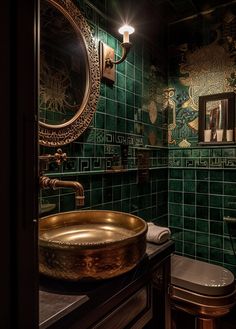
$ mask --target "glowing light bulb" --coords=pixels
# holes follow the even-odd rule
[[[123,34],[123,43],[129,43],[129,35],[133,33],[135,30],[132,26],[126,25],[123,26],[118,30],[120,34]]]

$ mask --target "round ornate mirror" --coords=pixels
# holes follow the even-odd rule
[[[61,0],[41,0],[40,17],[40,89],[39,112],[39,142],[41,145],[57,147],[70,143],[80,136],[89,125],[93,117],[99,96],[100,77],[99,60],[97,51],[89,26],[77,7],[69,0],[65,1]]]

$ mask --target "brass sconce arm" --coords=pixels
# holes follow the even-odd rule
[[[117,65],[123,62],[126,58],[132,46],[132,44],[129,40],[129,35],[133,33],[134,32],[134,28],[128,25],[125,25],[119,29],[119,33],[123,34],[123,42],[121,43],[122,51],[122,55],[120,59],[116,61],[114,60],[115,56],[115,50],[101,41],[99,41],[99,49],[100,65],[101,77],[111,83],[115,82],[115,70],[114,65]]]
[[[114,64],[115,65],[122,63],[126,58],[132,46],[132,44],[133,43],[127,42],[121,44],[122,50],[122,55],[121,59],[117,60],[119,61],[114,61],[109,58],[109,57],[105,59],[105,63],[106,67],[108,67],[112,68]]]
[[[58,188],[71,188],[75,190],[75,200],[76,206],[83,206],[84,204],[84,189],[80,182],[74,181],[62,181],[58,179],[50,179],[49,177],[45,176],[40,176],[39,183],[39,184],[42,189],[51,188],[54,190]]]

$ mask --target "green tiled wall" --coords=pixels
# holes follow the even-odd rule
[[[161,69],[157,68],[158,75],[153,72],[153,46],[137,37],[125,62],[116,66],[116,80],[113,86],[101,81],[99,102],[91,125],[80,138],[70,144],[63,147],[63,152],[67,153],[68,160],[60,168],[52,162],[46,174],[50,177],[66,180],[79,180],[85,188],[85,208],[100,209],[110,209],[129,212],[139,215],[147,220],[157,220],[164,225],[168,224],[167,182],[168,178],[168,154],[166,148],[159,148],[166,144],[165,138],[166,133],[163,127],[163,119],[161,106],[157,103],[157,119],[154,124],[149,120],[148,103],[156,96],[161,95],[165,79],[160,75]],[[91,1],[92,7],[87,1],[77,0],[79,7],[91,27],[95,42],[102,41],[114,48],[117,57],[121,56],[122,50],[120,46],[121,40],[111,34],[109,24],[102,13],[108,14],[110,9],[109,1]],[[72,210],[75,208],[73,191],[67,189],[54,190],[44,190],[40,192],[41,202],[57,204],[53,212]],[[139,174],[136,154],[140,150],[149,150],[149,180],[143,183],[139,183]],[[128,146],[128,162],[126,166],[127,171],[123,173],[109,173],[114,155],[121,155],[122,144]],[[52,148],[41,147],[40,154],[53,154],[56,150]],[[149,137],[150,133],[156,137],[151,145]],[[150,85],[155,91],[156,95],[150,92]]]
[[[187,150],[173,149],[169,150],[169,224],[176,242],[176,251],[181,254],[220,265],[223,265],[236,273],[236,259],[233,253],[227,225],[223,220],[224,216],[236,217],[236,149],[193,148]]]
[[[198,115],[199,107],[198,100],[199,96],[219,93],[227,91],[235,91],[233,82],[230,76],[235,70],[235,61],[227,42],[227,36],[235,38],[235,32],[232,28],[236,21],[225,24],[224,18],[227,11],[229,13],[235,10],[235,3],[223,8],[219,8],[202,17],[194,17],[169,26],[169,64],[168,85],[176,90],[172,99],[175,105],[176,122],[171,132],[171,144],[169,144],[169,224],[176,242],[176,250],[181,254],[226,266],[236,274],[236,258],[233,253],[227,225],[223,221],[224,216],[236,217],[236,148],[228,146],[207,147],[198,145]],[[190,146],[182,149],[181,145]],[[218,25],[217,34],[214,28]],[[214,46],[218,51],[213,50]],[[227,70],[224,64],[227,63]]]

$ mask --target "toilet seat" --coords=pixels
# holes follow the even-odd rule
[[[195,293],[200,294],[211,296],[221,296],[226,295],[232,293],[235,289],[234,279],[234,275],[228,270],[223,267],[216,265],[173,254],[171,257],[171,284],[178,287],[195,292]]]
[[[229,313],[236,301],[236,291],[233,273],[221,266],[211,264],[185,257],[173,254],[171,257],[171,276],[170,297],[172,310],[178,310],[192,315],[196,317],[196,329],[216,329],[216,318],[219,318]]]

